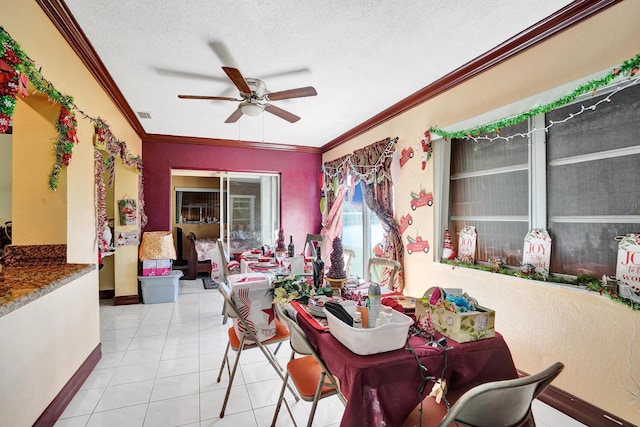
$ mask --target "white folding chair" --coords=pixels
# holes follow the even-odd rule
[[[431,426],[446,427],[460,423],[466,426],[483,427],[503,426],[508,427],[519,427],[527,423],[531,427],[535,427],[531,406],[533,400],[560,374],[564,367],[563,363],[557,362],[546,369],[536,374],[515,379],[490,382],[479,385],[462,394],[447,412],[444,402],[436,404],[433,397],[428,397],[412,411],[403,424],[404,427],[427,427]]]
[[[365,272],[365,280],[368,282],[374,282],[378,283],[382,286],[386,285],[388,288],[392,289],[395,282],[395,277],[402,267],[399,262],[391,259],[372,257],[370,257],[367,268]]]
[[[275,427],[277,418],[283,402],[295,426],[297,427],[294,416],[284,396],[287,384],[290,377],[301,398],[306,401],[313,402],[307,422],[307,427],[311,427],[313,422],[318,403],[322,399],[335,395],[346,405],[346,400],[340,391],[339,385],[313,347],[309,342],[305,333],[293,318],[283,309],[282,304],[274,304],[278,316],[288,327],[290,334],[290,344],[292,348],[291,356],[286,368],[286,372],[271,426]],[[296,359],[296,354],[303,356]]]
[[[221,283],[218,288],[220,293],[223,297],[229,317],[236,318],[242,325],[243,333],[239,337],[232,325],[228,330],[228,341],[225,352],[216,382],[220,381],[226,364],[229,377],[229,381],[224,400],[220,414],[220,418],[223,418],[241,355],[244,349],[258,348],[264,355],[269,363],[275,370],[280,377],[286,384],[287,381],[283,373],[283,369],[270,349],[268,345],[275,344],[280,344],[289,340],[290,334],[286,327],[276,318],[276,332],[275,336],[267,340],[260,342],[254,330],[249,324],[246,318],[242,316],[240,311],[233,301],[229,287],[225,283]],[[230,368],[229,356],[229,348],[238,353],[237,354],[232,368]],[[289,389],[297,400],[299,399],[297,394],[289,383]]]
[[[324,247],[325,241],[325,236],[318,234],[307,234],[304,247],[302,252],[303,256],[307,256],[307,248],[309,247],[311,251],[311,255],[314,259],[317,254],[318,247],[320,247],[321,254]]]

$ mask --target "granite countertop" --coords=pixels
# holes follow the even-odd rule
[[[68,264],[63,260],[66,260],[66,245],[33,245],[23,246],[5,247],[4,266],[0,266],[0,317],[5,315],[39,298],[92,271],[97,267],[93,264]]]

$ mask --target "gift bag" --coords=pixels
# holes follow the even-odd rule
[[[211,278],[214,282],[219,283],[226,280],[226,278],[223,269],[223,261],[221,257],[223,256],[220,252],[218,244],[216,244],[213,248],[208,254],[208,256],[211,262]]]
[[[228,281],[231,291],[231,297],[239,312],[247,321],[247,323],[257,337],[260,342],[270,339],[276,334],[276,328],[273,305],[272,304],[273,299],[270,294],[270,281],[268,277],[261,273],[249,273],[245,274],[230,275]],[[244,334],[244,325],[237,319],[233,319],[234,323],[234,328],[239,338]]]

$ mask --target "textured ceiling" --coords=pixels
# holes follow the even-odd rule
[[[68,6],[133,111],[150,113],[151,119],[139,120],[146,133],[168,135],[265,142],[316,147],[324,145],[391,106],[569,4],[568,0],[452,0],[444,1],[422,0],[386,1],[296,0],[205,0],[183,1],[153,0],[119,1],[95,0],[65,0]],[[236,124],[223,123],[236,108],[237,102],[178,99],[178,94],[238,97],[238,91],[220,67],[224,65],[238,68],[246,78],[261,78],[271,92],[306,86],[315,86],[318,96],[271,102],[302,118],[295,124],[268,113],[255,117],[243,116]]]

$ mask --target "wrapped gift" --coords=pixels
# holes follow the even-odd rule
[[[259,341],[263,341],[272,338],[276,333],[276,328],[274,312],[270,290],[271,283],[269,277],[261,273],[248,273],[244,274],[230,275],[228,281],[231,290],[231,297],[241,316],[247,320],[247,324],[256,335]],[[236,332],[239,338],[245,333],[244,326],[239,319],[233,319]]]

